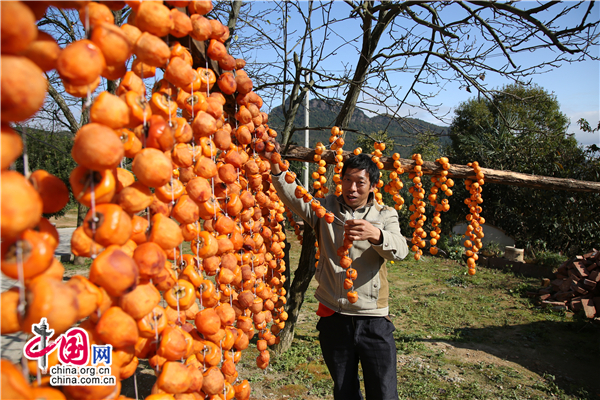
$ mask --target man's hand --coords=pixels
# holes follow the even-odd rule
[[[275,138],[270,138],[264,142],[264,150],[258,152],[259,156],[264,159],[268,160],[271,165],[271,172],[276,175],[282,172],[280,168],[278,164],[271,162],[271,157],[274,152],[279,152],[280,148],[279,144]]]
[[[375,227],[369,222],[365,220],[359,219],[355,219],[353,220],[347,220],[345,224],[345,232],[346,238],[352,241],[367,240],[371,243],[377,245],[381,244],[383,240],[383,235],[380,229]]]

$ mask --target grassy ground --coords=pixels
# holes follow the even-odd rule
[[[454,261],[425,257],[418,262],[411,260],[389,265],[391,288],[390,310],[397,329],[395,335],[398,352],[398,387],[401,399],[597,399],[600,395],[598,378],[600,354],[600,326],[591,324],[578,315],[542,309],[523,296],[526,289],[539,286],[539,280],[482,268],[473,278],[465,274],[467,268]],[[317,304],[313,296],[315,286],[314,281],[307,293],[293,346],[287,353],[274,357],[266,374],[254,367],[255,353],[249,349],[243,358],[241,376],[251,380],[255,398],[284,399],[331,399],[331,382],[320,353],[315,327],[317,320],[315,313]],[[292,257],[296,251],[297,245],[292,245]]]
[[[467,275],[465,266],[451,260],[424,256],[418,263],[409,257],[404,262],[388,264],[390,285],[390,313],[396,328],[395,336],[398,356],[398,388],[402,399],[600,399],[600,326],[586,321],[582,316],[540,308],[524,295],[525,291],[539,286],[540,280],[483,268],[473,277]],[[318,318],[315,314],[317,303],[313,296],[317,284],[313,281],[307,292],[292,348],[283,355],[271,354],[271,364],[265,372],[255,367],[255,359],[258,353],[253,345],[245,351],[238,367],[240,379],[248,379],[252,384],[253,399],[331,399],[332,383],[321,356],[315,326]],[[146,363],[141,362],[136,377],[139,399],[147,396],[155,379]],[[291,267],[296,268],[300,247],[298,242],[291,242]],[[123,381],[123,394],[135,398],[134,379]],[[80,266],[65,264],[68,275],[84,272]]]

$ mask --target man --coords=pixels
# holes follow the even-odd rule
[[[331,225],[316,216],[310,205],[295,197],[296,183],[288,184],[277,163],[271,163],[273,184],[281,200],[295,213],[304,219],[315,231],[320,251],[320,256],[315,276],[319,284],[314,296],[320,301],[317,314],[321,317],[317,325],[322,353],[334,382],[334,398],[338,400],[362,399],[358,374],[358,362],[362,365],[366,395],[367,399],[380,400],[397,399],[396,348],[393,333],[395,329],[388,315],[389,288],[387,278],[386,260],[403,260],[408,253],[408,246],[400,231],[397,211],[391,207],[381,206],[375,202],[373,193],[379,178],[379,170],[368,154],[361,154],[348,159],[342,170],[342,197],[331,195],[319,200],[324,207],[337,217]],[[340,258],[336,253],[344,241],[344,235],[354,243],[349,250],[352,266],[359,274],[353,285],[359,296],[357,302],[351,304],[347,298],[347,290],[342,286],[347,272],[339,265]]]

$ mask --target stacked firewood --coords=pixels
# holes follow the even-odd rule
[[[593,249],[590,253],[579,255],[563,263],[556,272],[554,280],[544,279],[543,283],[544,287],[535,292],[528,292],[533,297],[537,297],[542,305],[560,310],[570,310],[574,312],[584,311],[586,317],[592,319],[596,317],[600,319],[600,251]]]

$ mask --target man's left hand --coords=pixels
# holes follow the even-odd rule
[[[345,224],[345,232],[346,238],[352,241],[367,240],[371,243],[376,245],[381,244],[383,240],[383,236],[381,230],[372,225],[371,223],[365,220],[359,219],[354,219],[352,220],[347,220]]]

